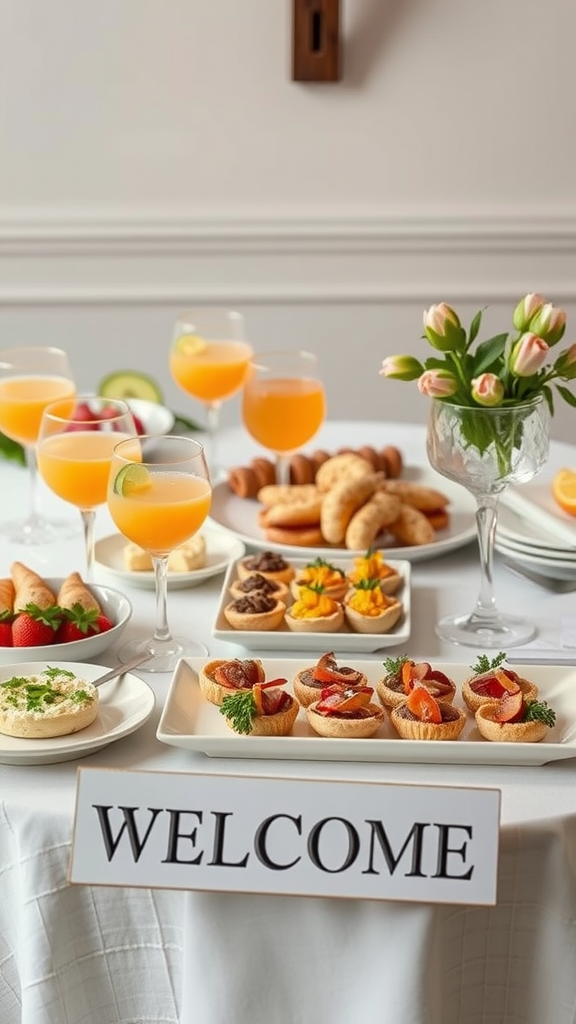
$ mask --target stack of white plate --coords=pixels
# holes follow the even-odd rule
[[[510,488],[504,492],[501,498],[495,544],[495,548],[508,560],[551,577],[561,579],[576,579],[576,519],[563,512],[555,503],[550,491],[550,485],[535,481],[522,487]]]

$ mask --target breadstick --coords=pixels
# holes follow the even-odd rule
[[[368,474],[336,485],[326,494],[322,504],[320,520],[321,531],[327,543],[332,544],[338,544],[344,541],[348,525],[354,514],[374,493],[378,485],[382,480],[384,474],[368,472]]]
[[[14,606],[15,613],[22,610],[29,604],[34,604],[43,609],[53,606],[57,603],[56,598],[43,579],[21,562],[17,561],[11,565],[11,574],[15,589]]]
[[[14,608],[15,587],[11,578],[0,579],[0,620],[13,612]]]
[[[93,610],[101,614],[101,608],[91,591],[86,585],[78,572],[73,572],[66,577],[62,584],[57,597],[57,603],[60,607],[70,609],[77,604],[87,610]]]

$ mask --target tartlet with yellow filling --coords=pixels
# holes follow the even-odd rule
[[[285,622],[290,630],[296,632],[334,632],[339,630],[344,622],[344,612],[343,605],[326,594],[321,586],[317,585],[300,587],[298,599],[285,611]]]
[[[396,594],[403,582],[402,576],[396,568],[385,562],[382,550],[368,549],[365,554],[354,559],[352,568],[347,574],[347,579],[350,586],[357,586],[361,580],[370,579],[376,579],[383,592],[388,595]]]
[[[365,578],[358,581],[344,599],[344,612],[347,623],[355,632],[375,634],[389,633],[399,621],[403,614],[403,605],[398,599],[383,592],[376,578],[369,579]]]

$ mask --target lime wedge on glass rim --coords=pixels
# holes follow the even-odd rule
[[[184,356],[195,356],[205,351],[208,346],[207,341],[199,335],[193,334],[184,334],[177,338],[175,345],[177,351]]]
[[[122,496],[127,496],[148,489],[151,483],[151,477],[148,469],[138,463],[134,463],[123,467],[117,474],[113,483],[113,492]]]

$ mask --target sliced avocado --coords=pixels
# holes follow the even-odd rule
[[[147,400],[160,404],[164,404],[163,395],[159,386],[155,380],[149,376],[133,370],[121,370],[108,375],[101,380],[98,386],[98,394],[108,398],[121,399],[127,399],[134,398]]]

